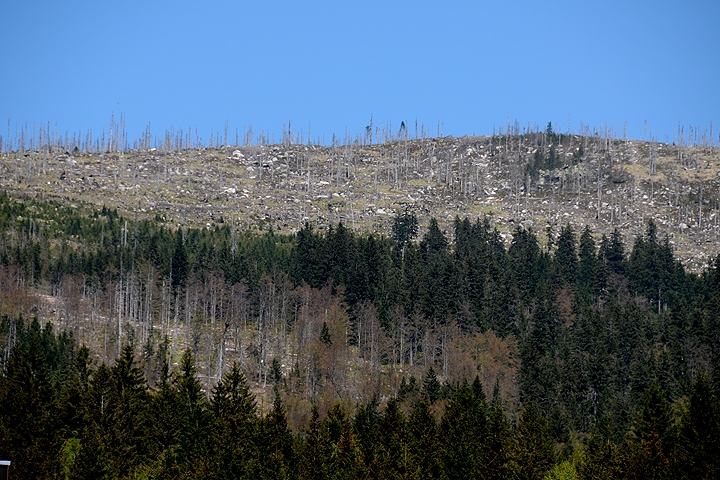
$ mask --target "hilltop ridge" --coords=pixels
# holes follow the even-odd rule
[[[556,134],[549,128],[546,132],[484,136],[416,139],[402,138],[375,144],[357,142],[331,146],[286,143],[271,145],[224,146],[193,149],[147,148],[122,151],[88,152],[54,147],[0,154],[0,187],[11,194],[35,195],[72,204],[109,205],[130,216],[153,216],[164,219],[170,226],[207,226],[228,223],[239,228],[266,229],[295,232],[308,220],[320,229],[339,222],[357,230],[389,234],[392,216],[404,209],[413,210],[422,225],[434,216],[446,230],[456,216],[489,217],[507,240],[518,225],[535,230],[543,239],[549,226],[556,234],[562,225],[589,226],[596,235],[607,234],[617,227],[630,242],[643,231],[650,218],[666,233],[678,256],[690,270],[700,270],[717,254],[720,165],[720,151],[713,145],[679,145],[656,142],[620,139],[609,136]]]

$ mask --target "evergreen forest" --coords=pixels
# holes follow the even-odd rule
[[[308,222],[294,234],[243,229],[222,221],[209,228],[172,228],[161,218],[125,218],[112,208],[96,209],[57,203],[51,200],[1,194],[0,203],[0,458],[11,460],[14,479],[73,478],[313,478],[474,478],[563,479],[718,478],[720,471],[720,256],[701,272],[687,271],[676,257],[669,237],[650,220],[643,234],[628,240],[616,229],[609,237],[572,224],[539,232],[518,226],[504,237],[488,218],[458,218],[447,232],[434,219],[422,226],[409,208],[395,213],[390,236],[355,232],[341,223],[320,230]]]

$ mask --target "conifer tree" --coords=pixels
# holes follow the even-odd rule
[[[626,266],[625,249],[621,234],[617,228],[613,230],[613,231],[609,240],[603,243],[603,247],[601,251],[603,257],[610,271],[619,275],[626,275]]]
[[[487,441],[488,431],[486,406],[483,398],[477,396],[470,385],[465,381],[454,390],[441,421],[440,427],[442,446],[442,464],[445,474],[450,478],[484,478],[487,473],[486,469],[488,462]]]
[[[12,458],[12,475],[22,478],[53,478],[55,473],[54,461],[60,446],[54,434],[57,430],[55,422],[57,415],[56,392],[51,382],[51,374],[45,349],[54,346],[46,344],[44,349],[44,334],[36,318],[21,335],[7,362],[0,384],[0,452],[5,458]],[[45,333],[53,333],[48,326]]]
[[[171,274],[172,284],[174,288],[184,287],[189,270],[189,266],[185,243],[183,240],[183,232],[179,229],[175,235],[176,239],[173,252],[171,267]]]
[[[327,323],[324,320],[323,323],[321,330],[320,336],[320,340],[324,345],[329,346],[333,343],[331,337]]]
[[[120,356],[110,371],[111,387],[105,407],[109,425],[108,436],[106,442],[107,454],[112,474],[119,476],[124,472],[137,468],[146,460],[147,452],[147,444],[145,436],[149,419],[146,410],[148,402],[148,394],[144,377],[141,368],[135,363],[133,346],[126,344],[123,348]]]
[[[543,478],[553,465],[554,461],[554,443],[550,431],[549,424],[538,408],[531,403],[524,408],[516,430],[515,439],[515,448],[513,454],[513,462],[514,478],[525,480]]]
[[[166,479],[179,475],[179,468],[175,457],[179,442],[181,428],[179,406],[180,402],[178,392],[176,388],[174,375],[170,373],[167,358],[163,356],[160,360],[160,375],[149,405],[150,415],[153,419],[148,432],[148,442],[151,455],[156,460],[152,463],[152,467],[161,472]]]
[[[483,405],[487,404],[486,403],[486,398],[482,384],[478,375],[476,375],[473,381],[472,386],[472,390],[476,401]]]
[[[720,473],[720,405],[716,395],[712,388],[708,375],[704,372],[699,372],[696,377],[690,397],[689,409],[682,423],[679,440],[679,448],[677,453],[676,478],[691,478],[704,479],[717,478]]]
[[[450,310],[452,296],[451,291],[451,282],[454,277],[452,261],[448,251],[448,241],[444,234],[439,228],[437,220],[433,218],[430,222],[428,230],[420,243],[419,253],[422,263],[421,280],[417,294],[423,314],[429,318],[438,320],[443,319]]]
[[[378,406],[378,401],[375,395],[371,400],[358,406],[356,413],[353,419],[353,429],[356,441],[363,457],[363,469],[366,476],[378,476],[378,451],[380,444],[379,431],[380,415],[377,410]]]
[[[511,471],[509,463],[511,458],[513,443],[512,445],[513,438],[512,431],[503,411],[502,404],[499,394],[499,384],[496,385],[488,417],[487,461],[486,470],[486,478],[501,480],[506,478],[510,478]]]
[[[405,478],[408,470],[409,463],[407,447],[405,435],[405,422],[402,413],[399,409],[397,399],[391,398],[388,403],[378,425],[378,437],[379,443],[378,464],[378,478],[397,479]]]
[[[579,472],[582,478],[589,480],[602,480],[619,477],[622,469],[618,448],[613,437],[615,436],[615,427],[611,417],[607,416],[600,420],[593,430],[587,442],[583,457],[579,467]]]
[[[288,428],[285,408],[279,393],[276,387],[272,410],[261,421],[258,442],[260,449],[260,469],[258,479],[279,479],[290,478],[293,471],[294,461],[292,446],[292,437]]]
[[[410,412],[407,425],[408,431],[408,477],[414,479],[431,479],[440,478],[440,469],[438,453],[438,445],[439,439],[435,420],[430,410],[430,405],[427,395],[423,395],[413,406]]]
[[[106,452],[108,448],[107,443],[109,438],[108,434],[113,426],[110,420],[110,409],[106,407],[112,395],[113,385],[111,369],[102,364],[92,372],[83,401],[84,427],[81,433],[79,458],[76,458],[74,470],[78,476],[86,478],[102,478],[108,473],[108,467],[112,460],[107,458]]]
[[[235,362],[232,367],[223,377],[214,389],[210,408],[214,416],[213,440],[215,452],[213,469],[217,478],[250,478],[257,468],[259,452],[256,444],[258,431],[257,410],[255,399],[239,366]]]
[[[305,431],[305,439],[300,445],[300,452],[298,462],[299,471],[298,475],[301,480],[324,480],[329,478],[325,469],[326,465],[325,461],[328,454],[327,447],[328,439],[322,424],[319,419],[319,413],[317,404],[313,404],[311,419]]]
[[[586,226],[580,237],[579,246],[579,257],[577,275],[577,281],[579,292],[588,300],[590,296],[595,294],[597,290],[597,258],[595,252],[595,243],[590,229]]]
[[[524,302],[529,302],[535,295],[539,274],[538,263],[540,259],[540,249],[535,235],[532,231],[517,227],[513,234],[513,239],[508,251],[509,265],[512,269],[513,279],[519,293],[520,299]]]
[[[523,367],[520,373],[521,398],[526,402],[537,402],[544,407],[550,406],[555,384],[558,380],[557,366],[554,360],[555,347],[557,340],[558,321],[556,311],[546,292],[544,297],[539,298],[532,320],[532,327],[521,347],[521,352]]]
[[[323,426],[327,432],[328,448],[325,458],[325,470],[329,478],[355,478],[362,470],[362,454],[356,442],[350,422],[344,410],[339,404],[335,404],[329,410]]]
[[[392,233],[393,237],[401,248],[411,241],[416,237],[418,229],[418,224],[416,215],[407,208],[393,218]]]
[[[184,353],[180,362],[178,375],[174,379],[174,386],[176,393],[175,417],[178,426],[177,451],[178,468],[187,469],[192,465],[193,471],[201,476],[207,474],[210,466],[209,429],[211,418],[207,406],[207,402],[201,386],[196,376],[195,358],[189,347]]]
[[[431,404],[440,399],[441,391],[441,385],[433,368],[434,367],[430,367],[427,372],[425,377],[423,381],[423,389],[428,398],[428,399]]]
[[[648,387],[643,396],[641,408],[635,419],[632,431],[633,435],[624,442],[623,461],[627,473],[630,478],[662,479],[671,478],[671,464],[675,442],[670,407],[665,393],[656,380]]]
[[[87,417],[86,406],[87,394],[91,372],[89,356],[90,352],[87,347],[83,346],[77,350],[72,368],[68,370],[65,381],[60,381],[59,403],[58,436],[64,441],[59,458],[61,476],[69,478],[70,474],[77,474],[83,469],[80,465],[80,455],[83,445],[83,441],[89,422]]]
[[[562,228],[561,233],[557,242],[557,249],[553,258],[555,277],[560,285],[565,284],[574,284],[576,279],[578,262],[577,258],[575,234],[573,228],[568,224]]]
[[[302,229],[296,234],[296,243],[293,249],[290,271],[291,276],[297,285],[305,282],[312,287],[319,288],[323,286],[327,280],[327,270],[323,239],[313,231],[312,227],[307,221]]]

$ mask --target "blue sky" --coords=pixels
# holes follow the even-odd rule
[[[561,130],[609,126],[620,137],[626,124],[631,139],[649,135],[672,142],[678,125],[708,130],[712,122],[716,144],[720,127],[720,1],[500,1],[486,2],[372,1],[355,2],[335,1],[144,1],[0,0],[0,132],[6,138],[9,120],[12,137],[21,125],[57,124],[59,132],[93,130],[95,136],[110,123],[111,114],[124,115],[129,136],[136,139],[150,122],[153,134],[161,136],[166,129],[196,129],[204,139],[228,125],[231,139],[252,124],[254,132],[270,132],[278,142],[289,120],[292,130],[329,143],[332,135],[361,134],[372,116],[375,127],[408,123],[412,136],[416,120],[435,136],[440,121],[445,135],[489,134],[509,122],[544,127],[550,120]]]

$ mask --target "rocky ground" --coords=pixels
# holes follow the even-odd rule
[[[353,229],[389,234],[392,217],[404,208],[413,209],[422,225],[434,216],[449,233],[455,216],[478,218],[488,215],[508,242],[516,226],[532,227],[545,242],[548,225],[557,233],[562,225],[570,223],[579,229],[588,224],[598,237],[619,227],[629,245],[643,231],[648,220],[654,218],[662,235],[667,234],[677,254],[690,269],[698,271],[718,254],[718,234],[720,151],[714,146],[686,146],[591,136],[565,136],[560,143],[545,134],[399,140],[378,144],[352,144],[333,146],[290,144],[210,148],[178,151],[154,149],[89,153],[59,148],[0,154],[0,188],[9,193],[50,198],[78,206],[114,206],[127,216],[148,216],[162,219],[172,226],[211,226],[228,223],[238,228],[296,231],[307,220],[322,228],[341,221]],[[554,155],[557,168],[533,171],[528,167],[539,156]]]

